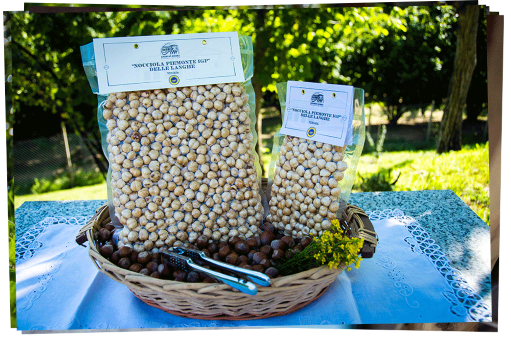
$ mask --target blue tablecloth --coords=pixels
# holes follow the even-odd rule
[[[480,321],[491,321],[491,297],[484,284],[490,273],[490,246],[489,229],[477,230],[477,235],[469,236],[473,254],[478,259],[478,266],[466,276],[454,267],[442,248],[418,220],[397,209],[370,211],[370,216],[380,240],[374,258],[363,260],[359,269],[343,272],[321,297],[304,308],[285,316],[249,321],[218,321],[198,320],[178,317],[149,306],[133,296],[125,286],[114,281],[98,271],[88,256],[87,250],[73,242],[78,228],[85,223],[89,216],[49,216],[32,225],[17,241],[17,318],[19,330],[127,329],[140,328],[191,328],[226,327],[307,327],[326,326],[332,328],[348,327],[355,324],[417,323]]]

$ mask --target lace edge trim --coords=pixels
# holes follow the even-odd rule
[[[483,297],[479,296],[465,279],[460,271],[452,267],[448,259],[428,233],[414,218],[405,215],[401,210],[395,209],[389,209],[381,211],[367,211],[366,213],[372,221],[388,219],[395,219],[405,225],[414,241],[405,241],[410,244],[412,252],[422,253],[427,257],[430,262],[443,277],[450,290],[446,291],[442,293],[447,300],[451,302],[451,313],[460,316],[468,316],[471,321],[480,322],[491,321],[492,315],[490,307],[486,304],[481,302]]]

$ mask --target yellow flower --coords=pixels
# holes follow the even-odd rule
[[[299,253],[296,260],[290,259],[292,265],[287,267],[288,270],[294,268],[300,268],[300,264],[304,264],[304,270],[308,266],[326,265],[331,269],[336,269],[342,263],[347,266],[348,272],[351,268],[349,267],[353,265],[358,268],[361,258],[358,253],[363,245],[363,240],[359,238],[349,238],[337,219],[331,220],[331,229],[322,232],[321,236],[316,236],[308,247],[306,253]]]

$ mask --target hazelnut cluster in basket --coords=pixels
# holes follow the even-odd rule
[[[203,251],[208,257],[240,267],[264,273],[271,278],[279,277],[278,265],[304,249],[311,241],[311,237],[293,238],[282,234],[275,230],[271,222],[264,222],[261,226],[263,231],[260,236],[251,237],[244,240],[238,236],[234,236],[225,241],[214,241],[210,242],[206,236],[199,237],[196,243],[188,247]],[[122,268],[152,277],[192,283],[199,282],[216,282],[216,280],[200,272],[192,271],[188,272],[178,269],[174,269],[163,261],[160,253],[152,253],[144,250],[139,252],[128,246],[122,246],[118,248],[112,239],[113,225],[109,224],[99,230],[98,239],[99,243],[98,248],[101,255]]]

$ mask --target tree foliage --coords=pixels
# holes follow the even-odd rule
[[[115,22],[109,20],[107,15],[88,13],[68,14],[64,13],[50,14],[30,14],[23,11],[12,15],[12,50],[15,69],[13,81],[13,100],[16,122],[17,139],[51,135],[60,131],[60,123],[64,122],[76,134],[81,135],[100,169],[106,173],[106,161],[101,156],[100,136],[95,117],[95,106],[96,100],[91,92],[83,70],[79,47],[91,41],[93,37],[98,36],[97,31],[101,31],[103,36],[110,32]]]
[[[350,81],[365,89],[369,96],[368,100],[383,103],[385,111],[391,125],[396,123],[403,113],[414,108],[426,106],[434,100],[438,103],[446,94],[447,84],[452,68],[451,61],[454,49],[452,27],[454,16],[451,8],[446,6],[440,7],[407,7],[403,8],[395,7],[388,11],[388,21],[380,21],[382,33],[372,39],[357,40],[357,53],[346,58],[345,69],[351,70],[342,74]]]
[[[87,138],[89,149],[101,155],[96,118],[96,98],[91,92],[82,67],[79,46],[91,42],[94,37],[101,37],[231,31],[251,36],[254,42],[254,76],[252,80],[256,93],[257,109],[261,109],[263,95],[276,92],[276,83],[288,80],[323,82],[352,85],[363,88],[368,96],[366,101],[384,103],[390,123],[395,123],[405,110],[419,106],[426,106],[434,99],[438,104],[446,95],[453,64],[456,15],[451,5],[402,7],[380,6],[358,8],[327,5],[315,5],[308,8],[300,6],[264,6],[260,8],[241,7],[228,9],[131,11],[31,14],[23,12],[13,14],[13,55],[15,70],[13,99],[19,139],[51,135],[59,132],[61,120],[68,126],[68,130]],[[96,161],[105,165],[105,159]]]

